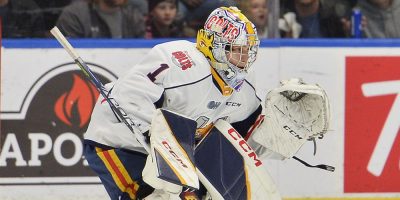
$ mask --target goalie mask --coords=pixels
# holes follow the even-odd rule
[[[250,67],[255,62],[259,44],[259,42],[255,26],[242,14],[240,10],[235,7],[220,7],[213,11],[208,18],[204,26],[204,29],[198,31],[196,48],[203,53],[210,63],[211,65],[228,85],[238,92],[247,74]]]

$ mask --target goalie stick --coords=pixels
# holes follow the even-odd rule
[[[131,118],[127,114],[119,105],[116,100],[107,96],[107,91],[104,86],[78,54],[62,33],[60,31],[56,26],[50,30],[51,34],[55,37],[68,53],[74,60],[75,62],[80,68],[85,75],[95,86],[99,92],[105,99],[112,109],[120,119],[121,121],[125,123],[130,130],[136,137],[137,141],[143,146],[148,153],[150,153],[150,149],[149,144],[146,143],[145,138],[138,129],[137,126]]]

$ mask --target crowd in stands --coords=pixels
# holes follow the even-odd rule
[[[7,38],[43,38],[50,37],[49,30],[56,25],[67,37],[83,38],[194,38],[209,14],[215,8],[221,6],[236,6],[243,11],[248,18],[257,26],[259,38],[345,38],[352,37],[351,30],[352,25],[351,16],[354,8],[360,9],[362,14],[361,28],[364,38],[400,38],[400,0],[56,0],[0,0],[0,10],[2,37]]]

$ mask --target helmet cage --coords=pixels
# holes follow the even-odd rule
[[[251,65],[255,62],[259,46],[259,41],[250,42],[249,40],[235,39],[238,40],[234,42],[230,45],[225,45],[225,53],[228,57],[227,59],[229,63],[240,69],[247,71]],[[253,36],[249,36],[247,37],[251,37]]]

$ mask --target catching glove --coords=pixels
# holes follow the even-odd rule
[[[279,154],[284,158],[291,158],[301,147],[307,140],[311,140],[317,137],[322,137],[327,131],[329,126],[330,118],[329,101],[326,92],[318,84],[306,84],[300,79],[292,79],[281,81],[280,87],[272,90],[266,96],[264,112],[265,117],[264,121],[250,138],[263,147],[264,152]]]

